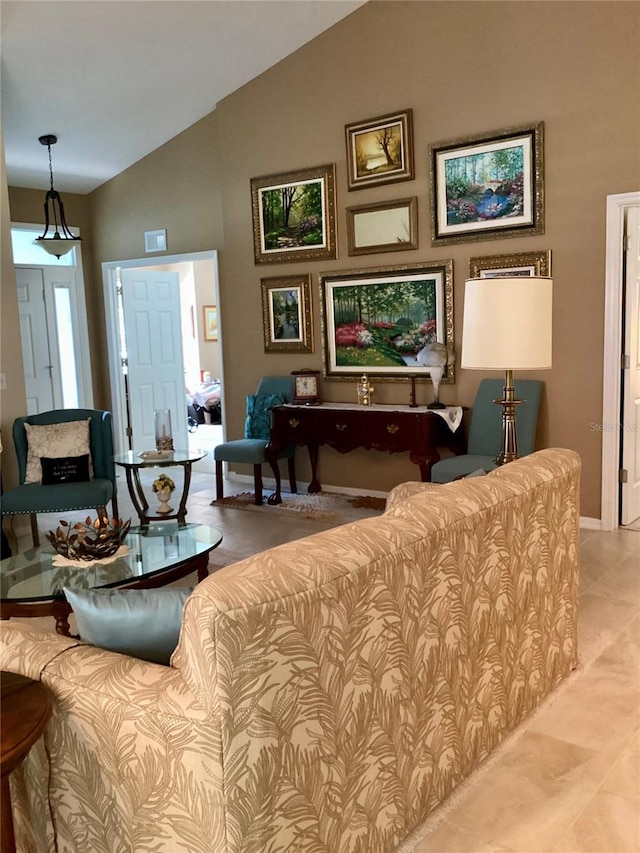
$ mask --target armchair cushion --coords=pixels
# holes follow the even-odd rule
[[[247,396],[247,415],[245,423],[245,439],[263,439],[268,442],[270,436],[271,422],[271,408],[282,405],[287,401],[283,394],[256,394]]]
[[[90,455],[89,427],[90,419],[75,421],[38,425],[25,422],[24,427],[27,435],[28,449],[25,484],[34,484],[42,482],[42,466],[40,461],[42,457],[55,458]],[[90,467],[90,477],[92,472]]]
[[[189,587],[155,589],[100,589],[81,591],[64,588],[64,594],[75,615],[81,639],[97,647],[151,662],[168,666],[172,654],[178,642],[184,603],[192,591]]]
[[[61,512],[101,507],[105,507],[112,498],[113,486],[110,480],[103,478],[97,478],[89,482],[50,484],[44,488],[37,484],[31,484],[19,486],[5,493],[2,497],[2,511],[4,515],[20,514]]]

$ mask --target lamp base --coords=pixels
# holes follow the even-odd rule
[[[502,428],[500,452],[494,461],[497,466],[501,466],[518,458],[516,426],[516,406],[524,401],[515,397],[515,389],[513,383],[513,370],[506,370],[505,385],[503,389],[503,398],[492,401],[503,407],[502,418]]]
[[[447,408],[446,404],[443,403],[438,401],[433,401],[432,403],[428,404],[426,408],[430,410],[438,410],[445,409]]]

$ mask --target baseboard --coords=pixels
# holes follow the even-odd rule
[[[322,484],[322,492],[329,493],[345,494],[355,496],[370,496],[384,498],[388,497],[388,492],[367,489],[363,489],[329,485]],[[225,478],[232,482],[247,483],[253,487],[254,480],[254,476],[228,472]],[[263,487],[268,490],[269,489],[275,490],[275,480],[272,478],[263,478]],[[298,481],[298,493],[305,493],[309,483]],[[280,484],[283,491],[288,491],[287,487],[288,482],[285,476]]]

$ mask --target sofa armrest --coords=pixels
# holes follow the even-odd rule
[[[94,695],[94,701],[105,702],[112,700],[136,707],[138,711],[167,714],[191,720],[204,720],[208,713],[191,693],[179,670],[100,649],[76,639],[64,637],[32,627],[26,623],[10,621],[2,623],[0,649],[0,664],[3,670],[15,672],[44,683],[58,696],[70,691],[78,695],[84,692]]]
[[[16,672],[34,680],[41,680],[41,673],[59,654],[83,644],[81,640],[65,637],[46,631],[36,629],[25,623],[14,621],[1,622],[0,633],[0,666],[2,670]]]

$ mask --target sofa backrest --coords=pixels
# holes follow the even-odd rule
[[[579,456],[568,450],[545,450],[506,465],[487,476],[424,489],[395,503],[383,516],[348,524],[266,551],[218,571],[200,584],[186,602],[179,645],[172,659],[198,703],[219,725],[224,789],[238,793],[227,800],[227,832],[239,849],[265,812],[270,820],[259,830],[264,849],[291,841],[304,823],[331,850],[390,851],[576,665],[576,639]]]

